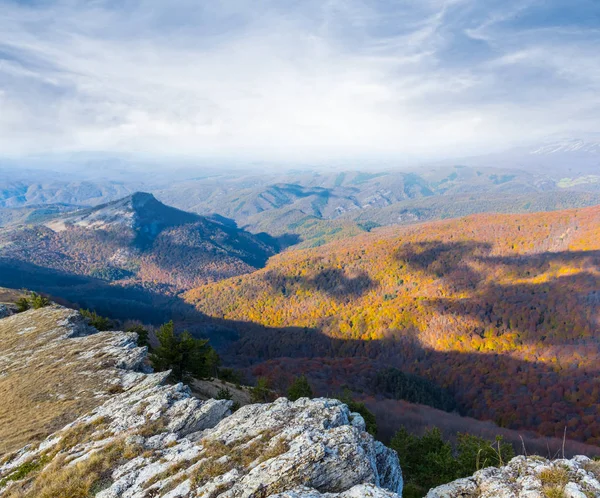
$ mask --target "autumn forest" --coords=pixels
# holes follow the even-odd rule
[[[482,215],[418,225],[383,228],[314,249],[288,251],[272,257],[264,269],[192,289],[185,298],[216,323],[226,323],[241,335],[228,351],[234,360],[258,374],[267,374],[276,359],[283,376],[306,372],[325,394],[347,385],[357,390],[371,389],[379,371],[392,367],[427,380],[454,398],[459,413],[482,420],[490,420],[505,428],[533,430],[547,436],[567,437],[600,446],[600,340],[597,335],[600,321],[600,207],[522,215]]]

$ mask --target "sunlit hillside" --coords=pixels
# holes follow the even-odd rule
[[[236,352],[258,361],[269,358],[291,356],[363,356],[419,374],[452,391],[469,416],[493,420],[509,428],[531,428],[549,436],[562,435],[566,426],[569,436],[595,444],[600,443],[600,381],[597,374],[600,357],[600,207],[524,215],[477,215],[461,219],[397,228],[388,228],[313,249],[284,253],[272,258],[265,269],[191,290],[186,297],[201,311],[217,319],[236,321],[242,334]],[[264,327],[248,327],[248,321]]]

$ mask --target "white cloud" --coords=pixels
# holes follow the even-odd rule
[[[0,1],[0,156],[76,151],[98,151],[159,156],[215,157],[255,160],[325,160],[329,158],[463,155],[501,148],[556,132],[598,128],[600,103],[594,94],[600,85],[597,33],[588,37],[531,26],[515,26],[511,20],[524,10],[502,3],[498,9],[482,10],[475,0],[407,2],[341,1],[288,3],[263,1],[175,2],[164,3],[157,0],[132,3],[66,1],[27,7]]]

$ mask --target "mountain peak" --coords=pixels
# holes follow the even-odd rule
[[[68,225],[94,229],[108,229],[112,227],[127,227],[137,232],[146,234],[146,238],[152,238],[165,228],[182,225],[199,221],[201,217],[195,214],[183,211],[166,205],[159,201],[153,194],[145,192],[136,192],[126,197],[91,208],[84,209],[61,217],[47,225],[52,229],[63,229]]]
[[[153,194],[146,192],[137,191],[124,199],[129,199],[132,203],[136,204],[140,204],[143,206],[144,203],[150,202],[154,201],[160,203]]]

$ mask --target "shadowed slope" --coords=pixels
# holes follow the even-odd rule
[[[164,293],[173,292],[206,282],[243,274],[264,266],[268,258],[276,252],[278,245],[275,240],[263,234],[255,235],[240,229],[228,220],[203,217],[166,206],[158,201],[150,194],[136,193],[126,198],[96,207],[64,215],[42,224],[0,230],[0,258],[16,260],[69,274],[92,277],[122,285],[141,284]],[[30,287],[29,282],[23,282],[23,286]]]
[[[600,357],[599,321],[600,305],[600,207],[530,215],[483,215],[398,229],[381,229],[373,233],[315,249],[277,255],[263,271],[203,287],[186,294],[202,313],[227,320],[251,321],[274,330],[295,327],[298,335],[309,329],[339,341],[337,349],[325,347],[320,355],[350,356],[356,345],[371,353],[359,355],[390,361],[396,354],[404,358],[404,368],[437,381],[455,390],[461,403],[477,418],[489,418],[511,428],[528,427],[552,436],[567,427],[577,438],[598,444],[600,437],[598,397],[600,388],[595,380]],[[265,351],[263,357],[298,356],[293,348],[307,349],[287,335],[278,342],[276,330],[268,338],[253,329],[246,329],[240,342],[247,351]],[[381,348],[375,344],[386,340],[392,341]]]

